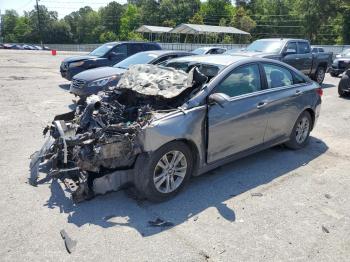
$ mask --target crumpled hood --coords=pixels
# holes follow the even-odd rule
[[[69,63],[76,62],[84,60],[93,59],[98,59],[98,57],[94,56],[84,55],[86,56],[75,56],[67,58],[62,61],[65,63]]]
[[[73,79],[76,79],[83,80],[87,82],[93,81],[99,79],[108,77],[116,75],[122,75],[126,70],[126,69],[110,67],[98,67],[100,68],[91,69],[84,71],[74,76]]]
[[[175,68],[161,67],[156,65],[146,64],[136,65],[130,66],[128,70],[123,75],[117,85],[117,89],[128,89],[136,92],[140,94],[151,96],[157,96],[165,98],[171,98],[177,96],[187,89],[192,86],[193,76],[193,71],[189,73],[185,73],[184,71],[173,69]]]

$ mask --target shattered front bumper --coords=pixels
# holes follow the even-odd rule
[[[93,169],[94,165],[88,163],[90,161],[80,161],[76,162],[72,161],[68,147],[69,145],[68,141],[70,136],[76,131],[62,120],[56,120],[53,123],[59,134],[59,138],[55,138],[51,135],[46,139],[41,149],[33,154],[32,153],[30,164],[30,173],[29,182],[32,186],[36,186],[51,179],[60,179],[71,193],[74,202],[79,202],[90,199],[96,195],[104,194],[110,191],[117,191],[133,181],[133,169],[123,168],[123,170],[119,170],[108,172],[99,173]],[[112,144],[107,145],[107,148],[101,150],[101,152],[110,151],[115,152],[115,146],[120,144],[116,143],[114,147]],[[42,179],[40,175],[42,172],[47,174]],[[58,151],[58,143],[62,144]],[[114,159],[106,159],[107,163]]]

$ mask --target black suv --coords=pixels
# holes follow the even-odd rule
[[[159,50],[161,49],[160,45],[156,43],[134,42],[110,42],[98,47],[86,56],[76,56],[64,59],[60,67],[61,76],[67,80],[71,80],[73,76],[79,73],[88,69],[100,67],[105,66],[111,66],[134,54],[142,51],[155,50]]]

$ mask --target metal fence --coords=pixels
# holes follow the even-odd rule
[[[240,44],[207,44],[185,43],[159,43],[162,48],[162,49],[171,50],[178,50],[191,51],[199,47],[208,46],[217,46],[224,47],[228,49],[238,48],[242,48],[246,47],[246,45]],[[54,49],[60,51],[71,51],[90,52],[102,44],[46,44],[49,48]]]
[[[246,47],[248,45],[240,44],[208,44],[186,43],[159,43],[163,49],[172,50],[178,50],[191,51],[199,47],[208,46],[217,46],[224,47],[228,49],[232,49],[236,48],[238,49]],[[53,49],[60,51],[69,51],[86,52],[90,52],[102,44],[47,44],[47,46]],[[350,48],[350,45],[316,45],[319,47],[323,47],[326,52],[333,52],[334,54],[338,54],[344,50]]]

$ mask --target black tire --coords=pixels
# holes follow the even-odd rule
[[[298,117],[298,118],[295,124],[291,133],[289,141],[284,144],[288,147],[288,148],[296,150],[296,149],[300,149],[304,147],[305,147],[308,142],[310,133],[313,125],[312,118],[309,112],[305,111]],[[297,137],[298,133],[297,132],[298,126],[304,118],[306,118],[309,124],[306,137],[305,138],[302,142],[298,141]]]
[[[149,155],[145,154],[141,154],[138,158],[136,162],[135,167],[134,184],[141,198],[146,198],[151,201],[158,202],[165,201],[175,196],[188,182],[192,174],[193,170],[193,158],[192,153],[189,147],[183,142],[178,141],[174,141],[164,145],[156,151]],[[163,193],[158,190],[155,185],[154,178],[155,171],[158,163],[163,156],[170,153],[172,151],[178,151],[182,153],[186,159],[187,166],[185,175],[181,183],[174,191],[167,193]]]
[[[342,90],[347,89],[349,89],[350,85],[350,77],[346,74],[344,74],[341,79],[338,86],[338,93],[340,97],[344,97],[347,96],[347,93]]]
[[[339,73],[330,72],[330,75],[333,77],[338,77],[339,75]]]
[[[314,79],[318,84],[322,84],[324,80],[326,72],[326,70],[323,66],[319,66],[316,71],[315,74]]]

